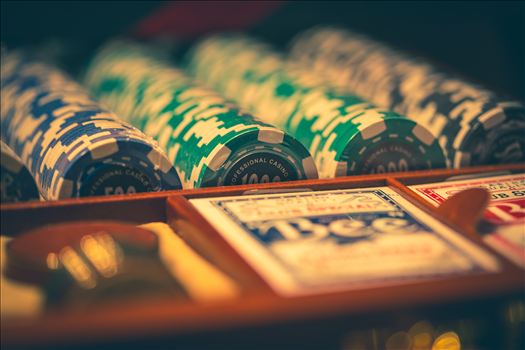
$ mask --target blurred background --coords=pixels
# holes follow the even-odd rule
[[[88,58],[92,51],[107,39],[116,35],[130,35],[147,39],[164,38],[177,39],[181,48],[200,36],[210,32],[222,30],[245,31],[259,36],[283,48],[297,32],[317,24],[339,25],[364,33],[414,54],[424,56],[435,63],[504,94],[523,100],[525,96],[525,3],[521,1],[457,1],[451,2],[429,1],[315,1],[311,2],[291,1],[257,1],[253,2],[221,1],[70,1],[1,1],[1,42],[7,47],[31,46],[66,56],[70,70],[81,66],[83,60]]]

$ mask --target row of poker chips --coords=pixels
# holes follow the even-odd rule
[[[28,60],[17,54],[5,54],[2,60],[2,136],[22,159],[35,178],[42,196],[47,199],[180,188],[180,181],[170,162],[174,163],[186,188],[280,181],[317,177],[316,168],[300,141],[310,151],[323,178],[355,174],[437,168],[444,166],[444,158],[432,134],[437,135],[450,167],[524,160],[524,108],[516,102],[502,102],[489,92],[436,72],[429,65],[410,59],[364,37],[333,29],[315,29],[302,33],[292,46],[291,60],[287,63],[267,45],[241,36],[215,36],[197,44],[189,56],[189,71],[257,116],[259,120],[151,54],[151,49],[133,43],[115,42],[106,46],[90,64],[86,82],[99,98],[122,117],[161,143],[162,150],[150,139],[103,108],[68,77],[54,68]],[[409,115],[412,120],[396,113],[378,108],[346,91],[358,94],[384,107]],[[310,71],[290,61],[306,62]],[[329,87],[319,77],[328,76]]]
[[[525,109],[521,103],[500,97],[481,87],[440,71],[420,58],[411,57],[362,35],[340,29],[328,27],[316,27],[302,33],[291,42],[290,59],[308,66],[314,73],[326,76],[331,83],[354,93],[378,105],[408,116],[428,128],[438,139],[447,156],[448,166],[456,168],[473,165],[521,162],[525,161]]]
[[[62,72],[51,66],[34,61],[19,52],[9,52],[2,55],[1,70],[1,108],[0,115],[1,137],[12,149],[33,175],[43,199],[57,199],[83,196],[141,192],[181,188],[180,180],[174,168],[156,143],[134,127],[124,122],[91,98],[83,88]]]
[[[317,171],[311,156],[301,143],[278,128],[260,121],[210,89],[186,76],[181,70],[173,67],[159,55],[152,53],[151,47],[128,41],[112,41],[101,49],[87,68],[84,81],[97,98],[125,119],[157,140],[177,169],[185,188],[258,183],[317,178]]]
[[[21,160],[4,142],[0,140],[0,202],[4,203],[9,202],[13,202],[33,200],[39,199],[39,192],[35,182],[32,176]]]
[[[281,128],[302,142],[314,157],[321,179],[347,175],[440,168],[445,166],[444,155],[435,137],[421,125],[399,114],[378,108],[353,94],[331,88],[319,77],[311,74],[305,69],[290,64],[268,46],[251,38],[240,35],[217,35],[206,39],[192,48],[187,58],[187,68],[194,75],[264,120]]]

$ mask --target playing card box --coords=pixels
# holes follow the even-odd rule
[[[525,175],[506,172],[489,173],[453,176],[444,181],[428,181],[428,180],[413,182],[408,187],[424,201],[436,207],[455,194],[470,188],[484,188],[490,192],[490,201],[477,228],[480,237],[485,242],[519,266],[525,269]]]

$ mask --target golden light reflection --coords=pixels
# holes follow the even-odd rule
[[[367,331],[353,331],[348,334],[343,343],[343,349],[348,350],[366,349],[375,350],[381,349],[394,350],[461,350],[461,341],[458,333],[453,331],[437,332],[434,326],[429,321],[421,320],[412,325],[407,332],[401,330],[393,333],[393,330],[372,328]]]
[[[442,334],[436,338],[432,346],[432,350],[460,350],[461,348],[461,344],[459,336],[454,332],[450,331]]]
[[[63,265],[70,274],[76,281],[79,285],[87,289],[93,289],[97,284],[96,279],[94,273],[87,265],[84,261],[77,253],[77,252],[70,247],[66,246],[61,250],[59,254],[60,260]]]
[[[433,338],[433,332],[434,334],[433,326],[429,322],[425,321],[419,321],[412,326],[408,332],[408,333],[412,340],[411,350],[430,350],[432,346]]]
[[[93,235],[85,235],[80,242],[80,246],[82,251],[92,264],[102,276],[109,278],[117,274],[118,272],[119,265],[122,259],[122,254],[112,237],[105,233]]]
[[[58,269],[59,265],[59,261],[58,257],[56,253],[49,253],[46,258],[46,263],[48,268],[51,269],[55,270]]]

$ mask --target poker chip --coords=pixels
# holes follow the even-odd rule
[[[291,43],[290,60],[308,66],[314,72],[322,75],[334,85],[356,94],[382,107],[391,109],[416,121],[427,128],[437,137],[447,157],[447,166],[457,168],[474,165],[525,162],[525,109],[521,103],[498,96],[480,86],[466,82],[460,78],[440,71],[420,58],[410,57],[387,46],[362,35],[340,29],[325,27],[315,27],[300,34]]]
[[[128,121],[156,140],[174,164],[180,175],[185,188],[276,182],[312,178],[317,178],[317,170],[311,156],[301,143],[281,130],[252,116],[201,83],[190,78],[182,71],[171,66],[162,54],[157,54],[149,47],[126,41],[112,41],[99,51],[86,70],[85,83],[100,100]]]
[[[40,283],[48,279],[51,271],[50,267],[56,266],[58,253],[66,246],[75,248],[79,246],[81,239],[87,235],[94,235],[103,233],[109,235],[130,254],[150,256],[156,256],[158,252],[158,238],[153,232],[126,223],[111,221],[86,221],[84,222],[74,222],[48,225],[25,233],[15,238],[9,242],[6,249],[7,261],[5,273],[8,277],[20,281],[32,283]]]
[[[339,176],[439,168],[445,167],[445,159],[437,140],[425,127],[397,113],[378,108],[365,100],[341,90],[333,88],[320,77],[312,74],[302,67],[289,63],[265,44],[248,37],[237,35],[217,35],[206,39],[196,45],[189,53],[187,59],[187,68],[194,75],[228,97],[235,100],[244,108],[258,116],[266,122],[274,124],[299,140],[310,152],[314,158],[321,178],[331,178]]]
[[[32,176],[21,160],[5,143],[0,140],[0,200],[2,203],[35,200],[39,199],[39,193],[35,182]]]
[[[155,142],[92,99],[82,87],[56,68],[31,60],[17,52],[7,52],[2,59],[1,70],[1,95],[2,101],[0,119],[2,138],[20,158],[33,176],[43,199],[56,199],[95,195],[119,194],[182,188],[180,180],[173,166]]]

